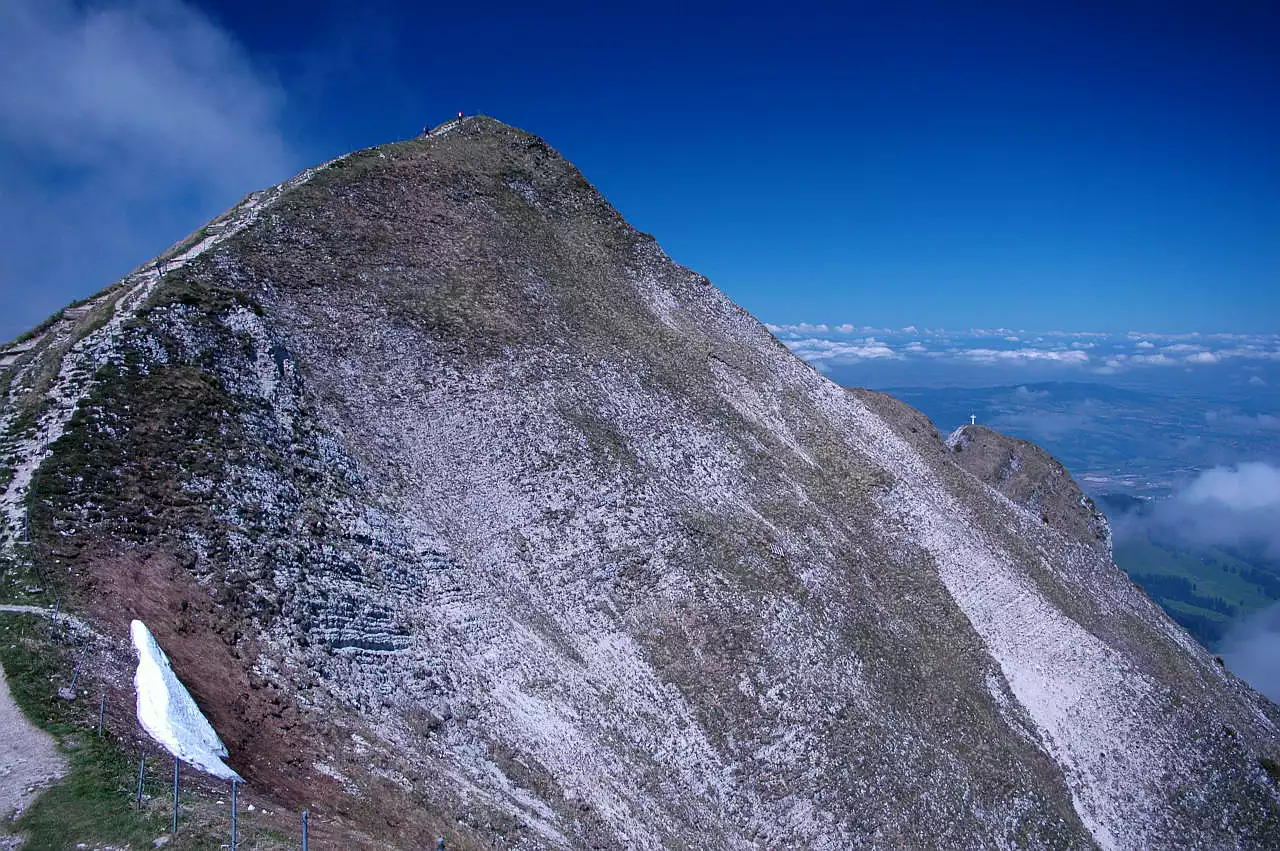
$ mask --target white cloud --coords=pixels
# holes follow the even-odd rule
[[[1267,382],[1259,376],[1255,375],[1250,377],[1247,383],[1253,386],[1267,386]]]
[[[0,3],[0,183],[7,187],[0,197],[0,286],[12,311],[6,320],[28,325],[67,301],[101,288],[252,191],[288,177],[298,167],[280,131],[281,90],[251,63],[232,37],[183,0],[108,0],[86,4],[72,0],[5,0]],[[0,338],[20,329],[0,327]]]
[[[1236,625],[1221,642],[1221,655],[1230,669],[1273,701],[1280,702],[1280,603],[1276,603]]]
[[[1156,503],[1149,518],[1143,522],[1150,533],[1194,543],[1250,549],[1260,547],[1273,556],[1280,556],[1280,468],[1265,462],[1247,462],[1234,467],[1219,467],[1203,472],[1168,499]]]
[[[1164,366],[1175,365],[1177,361],[1162,353],[1158,353],[1153,355],[1133,355],[1129,360],[1130,363],[1158,366]]]
[[[1182,499],[1189,504],[1216,503],[1235,511],[1244,511],[1272,507],[1280,509],[1280,469],[1264,463],[1244,463],[1233,469],[1222,467],[1212,469],[1200,475],[1182,494]]]
[[[1052,442],[1060,439],[1087,426],[1091,420],[1084,414],[1053,411],[1033,411],[1015,412],[998,414],[990,422],[991,426],[1006,433],[1020,434],[1036,441]]]
[[[1007,350],[984,348],[955,350],[957,355],[976,361],[992,363],[999,362],[1010,363],[1040,361],[1050,361],[1071,364],[1081,364],[1089,362],[1089,354],[1076,350],[1067,351],[1026,348]]]
[[[799,337],[809,335],[829,333],[831,329],[827,324],[823,323],[814,324],[804,322],[800,323],[778,325],[766,323],[768,330],[776,336]],[[853,326],[846,326],[851,330]]]
[[[1221,357],[1228,358],[1238,358],[1250,360],[1280,360],[1280,349],[1269,349],[1261,345],[1247,345],[1229,349],[1220,350],[1216,353]]]
[[[288,156],[275,123],[280,93],[257,73],[234,41],[199,12],[178,0],[134,0],[86,5],[63,0],[6,0],[0,11],[0,129],[11,144],[53,154],[61,163],[94,168],[116,165],[115,158],[144,159],[150,168],[193,175],[216,184],[241,182],[246,171],[262,178],[277,177]]]
[[[1211,410],[1204,413],[1205,421],[1217,425],[1224,425],[1251,430],[1280,428],[1280,417],[1270,414],[1261,414],[1251,415],[1229,410]]]
[[[899,330],[848,324],[800,323],[766,326],[806,359],[926,358],[936,361],[953,360],[982,365],[1039,363],[1087,367],[1096,374],[1113,374],[1150,367],[1207,366],[1232,358],[1255,361],[1280,359],[1280,334],[1229,335],[1225,334],[1201,335],[1197,333],[1165,335],[1134,331],[1123,334],[1077,331],[1048,331],[1033,336],[1024,331],[973,328],[964,333],[949,333],[941,329],[909,325]],[[1210,339],[1230,339],[1235,345],[1230,349],[1211,350],[1202,343]],[[850,338],[855,332],[866,336],[861,340]],[[1105,353],[1109,349],[1125,350]]]
[[[785,341],[787,345],[797,356],[812,362],[843,362],[866,359],[896,358],[901,356],[873,336],[861,340],[840,341],[817,338]]]

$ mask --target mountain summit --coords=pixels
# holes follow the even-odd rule
[[[144,620],[230,751],[229,763],[256,793],[334,825],[335,847],[426,847],[441,834],[456,848],[1192,848],[1280,846],[1279,710],[1225,671],[1112,564],[1103,519],[1078,505],[1062,469],[983,430],[955,452],[921,414],[884,395],[842,389],[801,361],[703,277],[673,263],[650,237],[631,228],[572,165],[536,137],[481,116],[451,123],[421,138],[350,154],[249,199],[192,238],[7,352],[5,421],[12,473],[1,498],[10,562],[40,570],[107,642],[94,677],[127,690],[130,619]]]

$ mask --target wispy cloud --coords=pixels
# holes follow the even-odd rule
[[[1149,521],[1164,534],[1194,543],[1263,550],[1274,556],[1280,556],[1280,467],[1264,462],[1250,462],[1231,467],[1217,467],[1201,473],[1168,499],[1157,503]]]
[[[841,363],[869,359],[897,358],[902,356],[872,336],[868,338],[844,341],[815,338],[788,341],[788,346],[800,357],[815,363]]]
[[[1220,644],[1221,654],[1230,669],[1273,701],[1280,702],[1280,602],[1245,620],[1232,629]]]
[[[0,177],[7,189],[0,197],[0,287],[13,309],[0,323],[0,338],[7,338],[64,302],[100,288],[253,189],[281,180],[296,166],[280,129],[281,92],[269,77],[256,68],[233,39],[192,6],[178,0],[117,0],[88,4],[64,0],[8,0],[0,5]]]
[[[1083,413],[1072,413],[1049,411],[1029,411],[999,414],[988,423],[996,429],[1010,433],[1015,433],[1037,441],[1046,442],[1055,441],[1070,433],[1080,430],[1089,425],[1091,419]]]
[[[1262,461],[1208,469],[1182,485],[1168,498],[1150,504],[1149,510],[1112,515],[1113,527],[1117,537],[1170,542],[1182,547],[1220,546],[1251,558],[1255,553],[1267,558],[1280,557],[1280,467]],[[1231,670],[1274,700],[1280,700],[1280,602],[1236,624],[1220,643],[1218,650]]]
[[[1151,355],[1133,355],[1128,359],[1130,363],[1137,364],[1155,366],[1170,366],[1178,364],[1176,360],[1163,353],[1159,353]],[[1122,355],[1118,360],[1124,359]]]
[[[970,349],[956,349],[956,355],[978,362],[1008,362],[1049,361],[1068,364],[1086,364],[1090,359],[1086,352],[1078,350],[1049,350],[1028,348],[1006,349],[974,348]]]
[[[1230,410],[1212,410],[1205,413],[1205,419],[1207,423],[1217,426],[1227,426],[1249,431],[1280,429],[1280,417],[1272,414],[1248,414]]]

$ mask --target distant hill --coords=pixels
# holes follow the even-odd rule
[[[1168,497],[1177,486],[1226,457],[1265,457],[1274,450],[1273,432],[1267,429],[1240,430],[1229,417],[1217,415],[1225,403],[1199,394],[1163,394],[1093,382],[1042,382],[972,388],[893,388],[890,392],[923,410],[945,431],[967,421],[972,412],[981,422],[1044,446],[1067,467],[1113,522],[1115,562],[1205,646],[1213,650],[1236,624],[1280,598],[1280,564],[1259,550],[1244,551],[1184,540],[1150,522],[1153,501]]]
[[[1231,459],[1267,458],[1276,456],[1275,431],[1260,410],[1243,413],[1237,404],[1194,393],[1157,393],[1089,382],[1044,382],[1027,384],[974,388],[879,387],[919,408],[946,433],[976,416],[979,423],[1044,446],[1067,467],[1091,495],[1118,493],[1156,497],[1167,496],[1181,483],[1198,472]]]

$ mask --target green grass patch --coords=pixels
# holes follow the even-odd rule
[[[1114,544],[1114,561],[1178,622],[1186,628],[1205,646],[1213,650],[1235,622],[1272,604],[1275,597],[1249,577],[1260,573],[1253,565],[1227,552],[1212,547],[1184,548],[1172,544],[1146,539],[1128,539]]]
[[[1230,627],[1231,621],[1227,616],[1183,601],[1156,597],[1152,598],[1163,608],[1170,617],[1192,634],[1194,638],[1209,650],[1215,651]]]
[[[263,313],[262,306],[245,293],[203,283],[196,274],[184,266],[165,275],[146,304],[138,313],[138,321],[146,318],[153,309],[176,305],[192,307],[208,315],[216,315],[245,306],[259,316]]]
[[[140,811],[133,806],[138,763],[115,744],[105,739],[82,735],[60,742],[69,759],[69,773],[63,780],[45,793],[24,813],[15,826],[29,837],[25,848],[31,851],[65,849],[83,842],[93,847],[105,843],[127,843],[137,847],[147,847],[157,837],[169,832],[169,815],[160,811],[165,791],[155,775],[158,766],[152,768],[152,775],[143,787],[147,797]]]
[[[1146,540],[1132,540],[1117,543],[1115,547],[1115,562],[1129,573],[1163,575],[1186,578],[1195,585],[1197,593],[1206,597],[1217,597],[1238,608],[1242,615],[1258,611],[1273,602],[1258,586],[1246,580],[1241,574],[1252,566],[1221,551],[1207,549],[1192,551],[1165,546]]]
[[[25,403],[20,405],[17,415],[10,425],[9,433],[15,437],[20,437],[36,429],[40,418],[49,410],[53,403],[48,396],[41,394],[34,399],[28,398]]]
[[[0,557],[0,602],[16,604],[49,607],[55,605],[58,592],[46,575],[36,567],[31,557],[32,547],[21,546]],[[39,589],[34,592],[28,589]]]
[[[53,403],[48,394],[49,389],[57,378],[67,354],[76,343],[103,328],[112,319],[118,299],[126,292],[122,286],[114,285],[102,292],[73,304],[72,308],[81,306],[106,294],[111,294],[105,300],[81,317],[66,320],[73,323],[69,334],[55,345],[52,340],[45,340],[25,357],[32,358],[35,372],[30,381],[28,389],[18,398],[12,400],[17,412],[8,432],[14,436],[19,436],[35,428],[40,418]],[[47,330],[65,316],[65,308],[41,326]],[[11,369],[7,377],[5,398],[8,399],[16,369]]]
[[[57,559],[62,552],[73,552],[96,535],[141,543],[162,540],[184,520],[204,526],[211,522],[200,504],[182,492],[180,483],[189,475],[218,476],[225,458],[223,432],[238,433],[230,412],[235,404],[216,378],[191,366],[162,367],[145,374],[128,367],[106,366],[99,370],[94,389],[73,415],[62,437],[54,444],[53,453],[34,476],[29,493],[31,533],[39,558]]]
[[[1162,599],[1158,601],[1166,609],[1207,618],[1224,625],[1230,622],[1229,618],[1225,615],[1178,600],[1168,599]]]
[[[195,232],[189,235],[178,243],[161,254],[157,259],[163,262],[166,262],[184,253],[192,248],[208,236],[210,225],[205,225]]]

